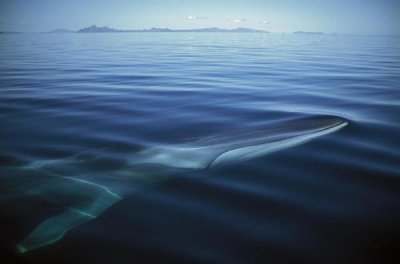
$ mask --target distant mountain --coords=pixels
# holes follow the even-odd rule
[[[139,30],[119,30],[107,27],[97,27],[96,25],[92,25],[92,26],[81,29],[77,32],[82,33],[115,33],[122,32],[126,33],[133,32],[227,32],[250,33],[270,33],[267,31],[259,30],[247,28],[225,29],[223,29],[215,27],[208,28],[192,29],[180,29],[158,28],[154,28]]]
[[[293,34],[325,34],[322,32],[311,32],[299,31],[295,31],[297,32],[293,32]]]
[[[64,29],[57,29],[50,31],[44,33],[75,33],[76,31]]]
[[[79,30],[78,33],[101,33],[118,32],[122,32],[124,31],[113,29],[114,28],[104,27],[97,27],[96,25],[92,25],[92,26],[84,28]]]

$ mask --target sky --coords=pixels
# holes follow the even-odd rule
[[[95,24],[99,26],[107,26],[119,29],[142,29],[154,27],[166,27],[174,29],[182,29],[212,27],[229,28],[245,27],[266,30],[272,32],[317,31],[329,33],[360,34],[400,34],[400,0],[235,0],[88,0],[0,0],[0,31],[40,32],[61,28],[76,30]]]

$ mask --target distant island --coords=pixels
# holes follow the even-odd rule
[[[95,25],[91,25],[93,26],[88,27],[78,30],[78,33],[119,33],[142,32],[225,32],[248,33],[270,33],[267,31],[241,27],[234,29],[223,29],[215,27],[208,28],[192,29],[178,29],[160,28],[156,28],[137,30],[120,30],[104,26],[105,27],[98,27]]]
[[[61,29],[63,28],[55,29],[50,31],[42,32],[36,32],[39,33],[61,34],[64,33],[124,33],[145,32],[154,33],[161,32],[205,32],[228,33],[271,33],[264,30],[240,27],[232,29],[227,29],[215,27],[204,28],[192,29],[178,29],[162,28],[158,28],[154,27],[149,29],[137,29],[125,30],[115,29],[107,26],[99,27],[94,25],[87,27],[83,28],[77,31],[75,30]],[[320,32],[297,31],[292,34],[317,35],[321,35],[326,33]],[[23,34],[23,32],[5,31],[0,31],[0,34]]]
[[[299,31],[295,31],[297,32],[293,32],[293,34],[325,34],[322,32],[311,32]]]

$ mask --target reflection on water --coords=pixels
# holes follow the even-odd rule
[[[85,263],[89,262],[146,263],[162,262],[237,263],[285,263],[289,262],[334,263],[348,262],[371,263],[383,262],[399,253],[400,140],[400,93],[400,39],[395,37],[316,35],[173,33],[132,34],[114,34],[16,35],[0,35],[0,106],[1,126],[0,209],[1,223],[0,256],[9,262],[36,263]],[[127,170],[125,161],[134,159],[134,154],[163,146],[182,146],[186,142],[214,143],[221,138],[209,135],[228,135],[227,139],[238,139],[232,133],[318,116],[338,116],[349,123],[344,129],[303,144],[249,160],[240,159],[212,170],[162,169],[148,166]],[[54,219],[57,225],[69,230],[59,242],[21,254],[15,254],[15,247],[41,223],[45,223],[37,234],[50,240],[57,236],[53,223],[44,220],[64,214],[68,216]],[[251,140],[257,140],[257,133],[244,133]],[[102,201],[93,204],[93,196]],[[223,157],[238,157],[237,153]],[[184,154],[184,160],[194,160]]]

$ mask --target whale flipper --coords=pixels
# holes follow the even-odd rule
[[[65,186],[67,190],[71,189],[75,191],[72,194],[67,191],[63,190],[62,186],[51,185],[51,190],[42,189],[41,192],[51,199],[56,204],[68,205],[62,213],[48,218],[40,224],[25,238],[16,246],[19,253],[24,253],[33,249],[45,246],[53,243],[61,239],[67,231],[77,226],[93,219],[99,216],[108,208],[121,199],[120,196],[112,192],[104,186],[80,179],[60,176],[61,184]],[[49,195],[56,190],[57,194]]]
[[[17,251],[20,253],[24,253],[30,250],[48,245],[53,243],[61,239],[67,231],[73,228],[78,225],[90,220],[96,217],[72,208],[67,209],[67,210],[60,214],[47,219],[34,229],[35,230],[31,233],[17,245]]]

